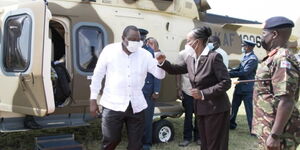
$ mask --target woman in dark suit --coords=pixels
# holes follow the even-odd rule
[[[192,95],[195,100],[195,109],[201,142],[201,150],[228,150],[229,127],[230,103],[226,91],[231,87],[231,81],[226,67],[223,63],[221,55],[214,51],[210,51],[206,45],[208,39],[211,34],[211,28],[203,26],[205,27],[194,28],[187,36],[187,44],[185,45],[185,49],[193,49],[195,53],[187,57],[186,61],[182,64],[172,64],[166,60],[164,55],[160,55],[157,59],[161,65],[159,66],[170,74],[183,74],[188,73],[190,81],[192,85],[192,90],[191,88]]]

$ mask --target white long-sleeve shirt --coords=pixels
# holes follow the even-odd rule
[[[128,55],[123,51],[121,43],[113,43],[105,47],[99,57],[97,64],[95,68],[90,87],[91,92],[90,99],[96,99],[101,88],[101,82],[106,74],[105,87],[100,102],[102,106],[115,111],[120,111],[125,112],[130,102],[134,113],[137,113],[148,107],[142,91],[147,73],[148,72],[152,74],[157,78],[162,80],[165,76],[165,71],[158,67],[157,66],[158,63],[147,50],[141,48],[135,52]]]

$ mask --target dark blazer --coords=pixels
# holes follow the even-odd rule
[[[231,86],[231,81],[226,67],[223,62],[221,55],[213,51],[209,51],[207,55],[203,55],[199,56],[200,58],[197,70],[195,70],[195,60],[192,56],[188,56],[186,62],[182,64],[172,64],[168,61],[165,61],[164,64],[160,67],[170,74],[181,74],[188,73],[189,77],[192,87],[201,90],[204,96],[204,100],[195,100],[195,111],[197,115],[206,115],[218,113],[228,111],[230,110],[230,104],[229,99],[226,92]]]
[[[148,72],[146,77],[144,86],[142,90],[144,95],[150,96],[155,92],[160,92],[160,90],[161,84],[159,79],[155,78],[152,74],[149,73]],[[154,50],[150,47],[145,45],[145,46],[142,47],[147,50],[149,52],[150,52],[153,57],[154,57]]]
[[[252,51],[249,55],[245,55],[241,61],[240,65],[236,68],[231,70],[229,73],[229,74],[231,78],[238,77],[238,80],[250,80],[255,78],[256,71],[258,64],[258,59],[254,52]],[[240,83],[236,85],[235,89],[235,93],[239,94],[248,93],[252,94],[253,92],[253,90],[254,82],[250,82],[248,83]]]

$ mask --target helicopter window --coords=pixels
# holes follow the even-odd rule
[[[3,45],[3,61],[4,67],[7,72],[25,72],[28,67],[30,63],[30,54],[31,44],[30,46],[31,38],[31,33],[32,23],[31,19],[29,15],[23,14],[24,15],[13,16],[9,17],[6,21],[4,27],[4,41],[6,41]]]
[[[104,35],[101,29],[97,27],[87,26],[83,26],[78,29],[76,33],[77,47],[77,62],[79,66],[80,70],[84,71],[85,72],[93,72],[94,69],[98,59],[98,57],[104,46]]]

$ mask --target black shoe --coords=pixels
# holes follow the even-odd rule
[[[251,132],[250,136],[255,137],[257,137],[256,134],[252,134]]]
[[[26,116],[24,122],[24,127],[30,129],[40,129],[43,127],[37,123],[32,116]]]
[[[196,139],[196,144],[199,145],[201,145],[201,140],[199,138],[197,141]]]
[[[179,143],[180,148],[181,147],[185,147],[188,146],[191,142],[192,141],[185,140],[184,141]]]

